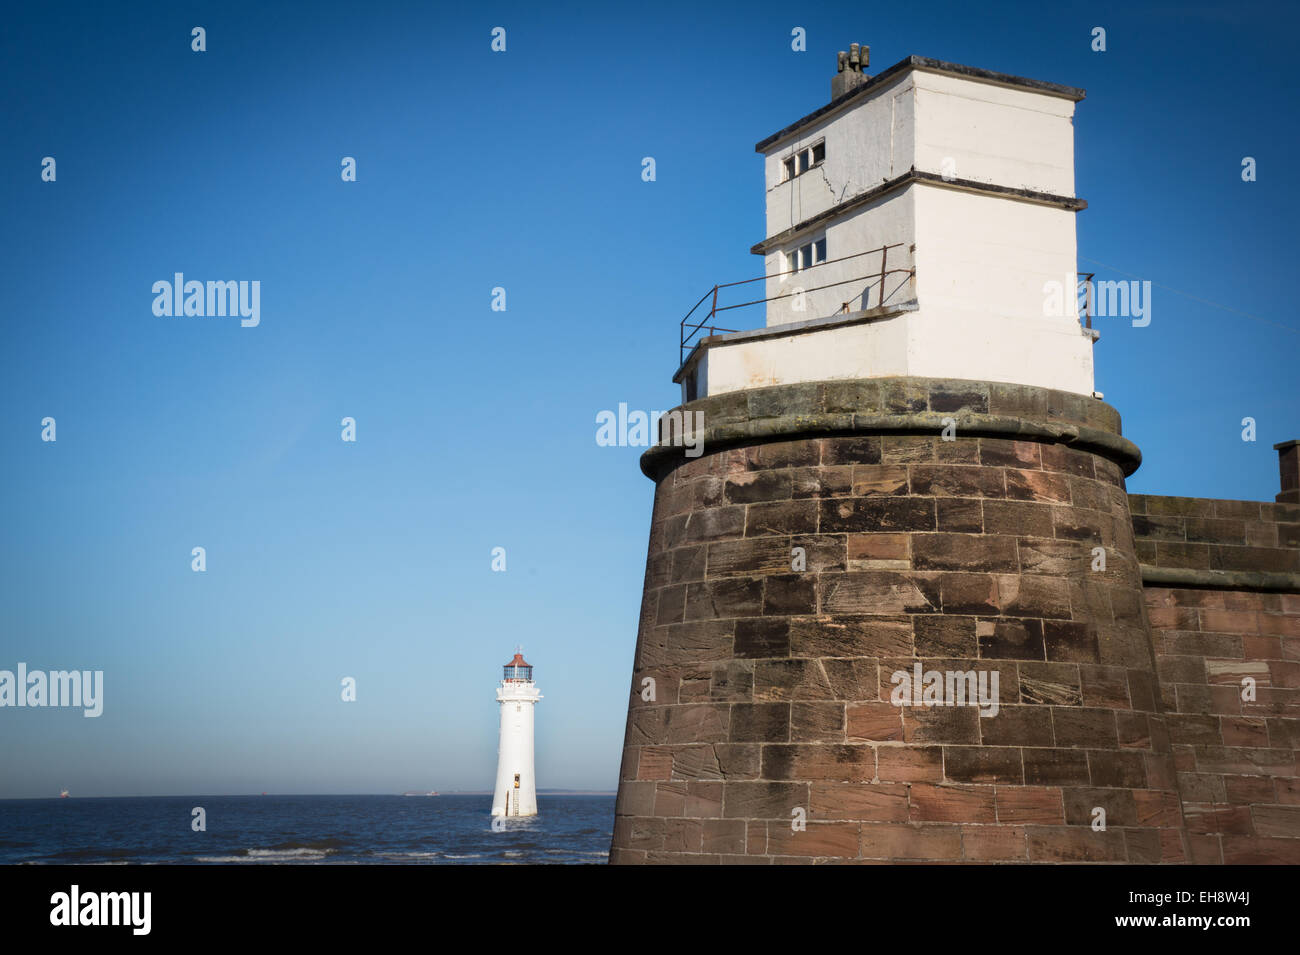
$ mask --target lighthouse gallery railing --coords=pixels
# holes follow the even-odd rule
[[[712,324],[719,312],[742,308],[829,288],[875,278],[879,280],[878,306],[883,306],[885,294],[885,278],[892,274],[904,274],[915,277],[915,267],[891,269],[887,268],[889,249],[902,247],[905,243],[896,243],[818,263],[812,266],[716,285],[706,292],[680,322],[679,364],[683,363],[697,336],[711,335],[739,331],[738,329],[724,328]],[[806,289],[792,289],[781,294],[728,305],[718,305],[719,291],[776,277],[810,271],[817,268],[876,253],[881,255],[881,269],[867,272],[843,280]],[[1087,289],[1084,312],[1087,329],[1092,327],[1091,318],[1092,306],[1091,287],[1092,273],[1078,273],[1080,289]],[[697,322],[692,324],[691,319],[704,303],[711,299],[711,309]],[[863,292],[863,307],[867,307],[866,292]],[[843,303],[846,311],[849,303]]]
[[[824,261],[807,267],[716,285],[703,296],[681,321],[679,364],[683,362],[696,337],[707,330],[707,335],[738,331],[738,329],[722,328],[712,324],[718,313],[791,297],[796,294],[805,294],[874,278],[879,279],[879,292],[878,305],[883,305],[885,294],[885,280],[888,275],[897,274],[915,275],[915,267],[888,269],[888,250],[901,247],[906,243],[896,243]],[[852,259],[875,254],[881,255],[881,267],[846,279],[809,288],[792,289],[781,294],[728,305],[718,305],[718,291],[782,276],[802,273]],[[711,297],[711,308],[696,324],[691,322],[692,317]],[[867,307],[865,291],[863,307]],[[849,303],[844,303],[846,310]]]

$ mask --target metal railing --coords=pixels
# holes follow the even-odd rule
[[[1079,280],[1078,285],[1084,286],[1085,292],[1085,305],[1084,314],[1086,321],[1086,328],[1091,329],[1092,325],[1091,321],[1092,315],[1092,298],[1093,286],[1092,281],[1096,273],[1085,273],[1079,272],[1077,275]],[[1078,286],[1076,286],[1076,294],[1077,296]]]
[[[722,328],[712,324],[718,313],[765,303],[869,279],[879,279],[878,306],[883,306],[885,295],[885,280],[888,275],[900,273],[915,277],[915,267],[888,269],[888,253],[890,249],[902,247],[906,243],[895,243],[826,261],[801,269],[794,269],[744,280],[716,285],[701,297],[680,323],[679,364],[683,362],[696,337],[707,329],[707,335],[739,331],[731,328]],[[825,266],[876,253],[881,255],[880,270],[874,270],[839,281],[804,289],[792,289],[781,294],[728,305],[718,305],[718,291],[773,278],[811,271]],[[696,323],[691,322],[692,317],[711,296],[712,301],[709,311]],[[869,289],[862,293],[862,308],[868,307],[867,298]],[[842,311],[848,312],[851,300],[842,304]]]
[[[905,269],[887,269],[889,249],[901,247],[906,243],[896,243],[818,263],[807,268],[789,270],[739,281],[715,285],[700,298],[680,322],[679,364],[683,363],[697,335],[702,339],[708,335],[735,332],[739,329],[719,327],[711,324],[719,312],[742,308],[873,278],[880,280],[877,306],[883,306],[885,295],[885,280],[888,275],[900,273],[915,277],[915,266]],[[804,289],[792,289],[781,294],[728,305],[718,305],[719,291],[777,277],[795,274],[875,253],[881,253],[881,268],[840,281]],[[1076,294],[1080,288],[1085,292],[1083,315],[1086,328],[1092,329],[1093,285],[1094,273],[1077,272]],[[690,320],[705,302],[711,299],[711,306],[707,314],[693,325]],[[862,293],[862,306],[866,309],[868,289]],[[842,304],[842,311],[848,311],[849,301]]]

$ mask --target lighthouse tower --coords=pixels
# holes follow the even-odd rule
[[[491,814],[495,816],[531,816],[537,814],[534,762],[534,709],[536,702],[542,698],[533,681],[532,668],[517,649],[513,659],[504,666],[503,680],[497,690],[497,698],[500,708],[499,764]]]

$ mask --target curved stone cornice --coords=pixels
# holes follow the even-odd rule
[[[673,409],[685,423],[692,447],[702,447],[704,455],[736,446],[814,436],[865,434],[941,434],[950,419],[958,435],[1058,443],[1102,456],[1118,464],[1127,477],[1142,463],[1139,447],[1121,435],[1119,413],[1097,398],[1030,386],[960,380],[907,377],[816,382],[770,386],[703,398]],[[686,444],[668,430],[669,443],[652,445],[641,457],[642,472],[655,480],[686,459]],[[691,426],[702,412],[702,434]],[[661,421],[661,442],[664,437],[666,416]]]

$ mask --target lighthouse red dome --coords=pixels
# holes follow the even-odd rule
[[[504,665],[503,681],[532,681],[532,666],[526,662],[522,655],[521,651],[517,651],[511,661]]]

